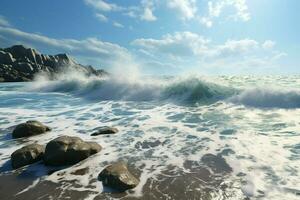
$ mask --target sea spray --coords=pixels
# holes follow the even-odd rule
[[[69,93],[85,99],[97,101],[104,100],[115,100],[138,101],[167,101],[177,103],[195,104],[196,103],[209,103],[224,99],[234,94],[235,93],[235,89],[208,82],[199,77],[186,77],[182,78],[168,77],[141,77],[134,80],[130,79],[130,80],[113,76],[107,77],[102,79],[97,77],[93,78],[75,74],[64,74],[55,81],[48,81],[44,79],[41,79],[31,84],[29,90],[33,91],[48,92],[56,92]]]
[[[68,75],[61,80],[18,84],[14,83],[0,85],[0,127],[1,135],[0,146],[1,150],[0,161],[3,166],[7,166],[11,153],[18,148],[21,141],[8,137],[16,124],[29,120],[39,120],[53,128],[53,132],[22,140],[22,145],[33,143],[44,144],[61,135],[77,136],[85,140],[98,142],[103,148],[100,153],[76,165],[65,168],[48,175],[49,169],[40,167],[44,164],[38,163],[25,169],[24,174],[32,174],[41,178],[38,184],[28,184],[28,191],[19,194],[18,198],[28,195],[35,195],[36,199],[40,197],[39,190],[46,188],[42,185],[49,181],[54,184],[64,197],[71,193],[95,195],[99,198],[112,199],[109,193],[105,193],[101,182],[96,178],[105,166],[118,161],[125,161],[141,180],[141,184],[128,195],[149,199],[161,196],[172,199],[188,199],[207,196],[213,199],[284,199],[299,199],[299,177],[298,173],[299,159],[300,124],[296,120],[300,118],[299,109],[295,108],[284,109],[259,107],[254,108],[242,101],[234,103],[232,99],[247,94],[244,98],[253,101],[263,98],[263,93],[256,92],[256,88],[264,88],[268,93],[286,96],[297,92],[297,79],[286,78],[278,79],[252,77],[248,78],[238,77],[224,77],[224,81],[214,81],[214,77],[207,79],[194,77],[160,78],[147,77],[142,80],[129,83],[110,79],[98,80],[75,78]],[[230,174],[215,174],[211,163],[204,163],[202,157],[207,154],[213,154],[212,159],[222,156],[233,170]],[[128,90],[138,92],[137,87],[144,91],[145,85],[149,88],[148,92],[155,100],[139,101],[140,97],[133,101],[122,101]],[[90,135],[96,127],[113,126],[121,131],[115,135],[94,137]],[[218,103],[198,104],[182,103],[178,105],[173,100],[208,99],[216,96]],[[113,97],[117,100],[102,101],[101,91],[103,87],[107,89],[107,99],[111,98],[111,94],[123,90]],[[262,86],[256,83],[273,80],[273,84],[266,85],[282,84],[282,88]],[[77,176],[72,172],[89,167],[87,174]],[[202,95],[194,95],[192,91],[200,91],[204,89],[210,90]],[[222,96],[223,87],[228,88],[229,92]],[[85,101],[91,94],[95,95],[92,101]],[[115,91],[111,89],[111,84],[115,84]],[[153,87],[158,95],[152,95]],[[20,193],[13,187],[11,192]],[[266,101],[265,105],[272,104],[272,101]]]
[[[237,104],[241,104],[247,106],[261,108],[283,108],[287,109],[300,108],[300,90],[282,89],[284,88],[259,88],[249,89],[245,90],[239,94],[234,96],[229,99],[228,100],[233,103]]]

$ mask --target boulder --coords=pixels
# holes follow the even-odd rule
[[[19,149],[12,153],[11,158],[12,163],[12,167],[15,169],[31,164],[41,160],[44,154],[45,148],[44,146],[37,144],[31,144],[26,146],[25,146],[20,149]]]
[[[97,128],[95,132],[90,135],[92,136],[103,135],[110,134],[114,134],[118,132],[118,129],[113,127],[99,127],[101,128]]]
[[[135,187],[139,184],[139,180],[130,173],[127,167],[124,163],[116,163],[106,167],[99,175],[98,178],[102,182],[104,186],[109,187],[118,191],[121,192],[131,189]]]
[[[12,133],[12,137],[14,138],[18,138],[32,136],[41,134],[51,130],[48,126],[43,125],[41,122],[33,120],[31,120],[24,123],[20,124],[16,126]]]
[[[100,151],[102,148],[100,145],[94,142],[86,142],[79,138],[80,137],[61,136],[49,142],[46,146],[44,158],[44,161],[46,165],[58,166],[70,165],[75,164],[79,162]]]

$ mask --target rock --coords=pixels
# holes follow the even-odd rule
[[[90,151],[91,155],[95,154],[101,151],[102,148],[98,143],[94,142],[86,142],[89,146],[90,147]]]
[[[0,63],[3,64],[12,64],[15,60],[12,55],[8,52],[0,51]]]
[[[16,126],[12,133],[12,137],[14,138],[18,138],[32,136],[41,134],[51,130],[48,126],[43,125],[41,122],[33,120],[31,120],[24,123],[20,124]]]
[[[73,61],[67,54],[58,54],[54,56],[56,57],[54,58],[56,58],[58,63],[61,65],[68,65],[76,63],[74,62]]]
[[[81,74],[88,76],[96,76],[100,77],[108,75],[104,70],[97,70],[90,66],[86,66],[76,63],[71,57],[66,54],[49,55],[45,55],[41,54],[36,50],[31,48],[27,48],[22,45],[16,45],[11,47],[3,49],[0,48],[0,82],[11,82],[28,81],[33,80],[36,74],[46,72],[50,79],[54,79],[56,75],[62,72],[65,73],[70,71],[74,71]]]
[[[17,62],[19,63],[14,63],[13,65],[14,69],[15,69],[21,72],[28,73],[32,73],[34,70],[31,64],[30,63],[22,62]]]
[[[102,135],[109,134],[114,134],[118,132],[118,129],[113,127],[100,127],[102,128],[98,128],[95,132],[90,135],[93,136]]]
[[[139,180],[130,173],[127,167],[124,163],[116,163],[106,167],[99,175],[98,178],[102,182],[104,186],[109,187],[118,191],[122,192],[135,187],[139,184]]]
[[[59,166],[76,164],[77,163],[100,151],[102,148],[100,145],[94,142],[86,142],[79,138],[80,137],[61,136],[49,142],[46,146],[44,158],[45,165]]]
[[[12,153],[11,158],[12,163],[12,167],[15,169],[31,164],[41,160],[44,154],[45,148],[44,146],[37,144],[33,144],[22,147],[21,149],[19,149]]]
[[[6,48],[3,50],[10,53],[15,57],[13,58],[19,59],[26,56],[27,55],[26,50],[27,52],[27,48],[26,48],[22,45],[14,45],[14,46],[7,48]]]

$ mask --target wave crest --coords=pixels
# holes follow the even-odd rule
[[[170,101],[180,103],[208,103],[227,98],[234,93],[233,89],[216,84],[208,82],[196,77],[176,78],[156,78],[144,77],[143,80],[127,81],[123,79],[120,80],[114,77],[108,77],[103,79],[97,78],[86,78],[69,75],[58,81],[50,81],[41,79],[30,86],[29,90],[44,92],[58,92],[71,94],[91,100],[115,100],[138,101]]]
[[[163,78],[145,77],[133,80],[129,80],[112,76],[103,78],[95,77],[87,77],[73,73],[67,73],[60,76],[57,81],[50,81],[44,77],[39,77],[37,81],[33,82],[28,89],[31,91],[50,92],[57,92],[70,94],[75,96],[94,101],[109,100],[142,101],[163,101],[184,104],[188,105],[193,104],[207,104],[226,99],[227,102],[244,105],[249,107],[264,108],[283,108],[285,109],[300,108],[300,91],[294,90],[289,90],[281,88],[271,88],[237,89],[210,82],[198,77],[186,77],[182,78],[166,77]]]
[[[300,91],[293,90],[275,89],[267,89],[257,88],[255,89],[245,90],[239,94],[234,96],[229,99],[230,102],[237,104],[241,104],[252,107],[263,108],[286,108],[284,109],[300,108]]]

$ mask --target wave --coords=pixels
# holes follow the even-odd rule
[[[132,80],[122,78],[115,76],[102,78],[94,77],[86,77],[78,75],[78,73],[68,73],[60,76],[57,81],[50,81],[44,77],[39,77],[37,81],[32,83],[27,89],[31,91],[68,93],[86,99],[94,101],[109,100],[142,101],[164,101],[183,104],[209,104],[221,100],[250,107],[261,108],[283,108],[285,109],[300,108],[300,91],[294,90],[289,90],[281,88],[269,88],[239,89],[214,83],[195,76],[191,76],[178,78],[172,77],[144,77]]]
[[[40,80],[32,83],[28,89],[31,91],[68,93],[90,100],[115,100],[138,101],[170,101],[178,103],[185,103],[189,104],[200,103],[208,103],[217,101],[229,97],[236,92],[231,88],[208,82],[197,77],[175,78],[166,77],[162,78],[144,77],[138,80],[130,81],[113,77],[109,77],[102,79],[94,77],[95,78],[74,77],[69,75],[68,78],[64,77],[63,79],[56,81]]]
[[[259,108],[282,108],[287,109],[300,108],[300,91],[294,90],[288,90],[281,88],[272,89],[254,88],[256,89],[252,89],[246,90],[230,98],[229,99],[230,102],[237,104],[242,104],[246,106],[254,107]]]

